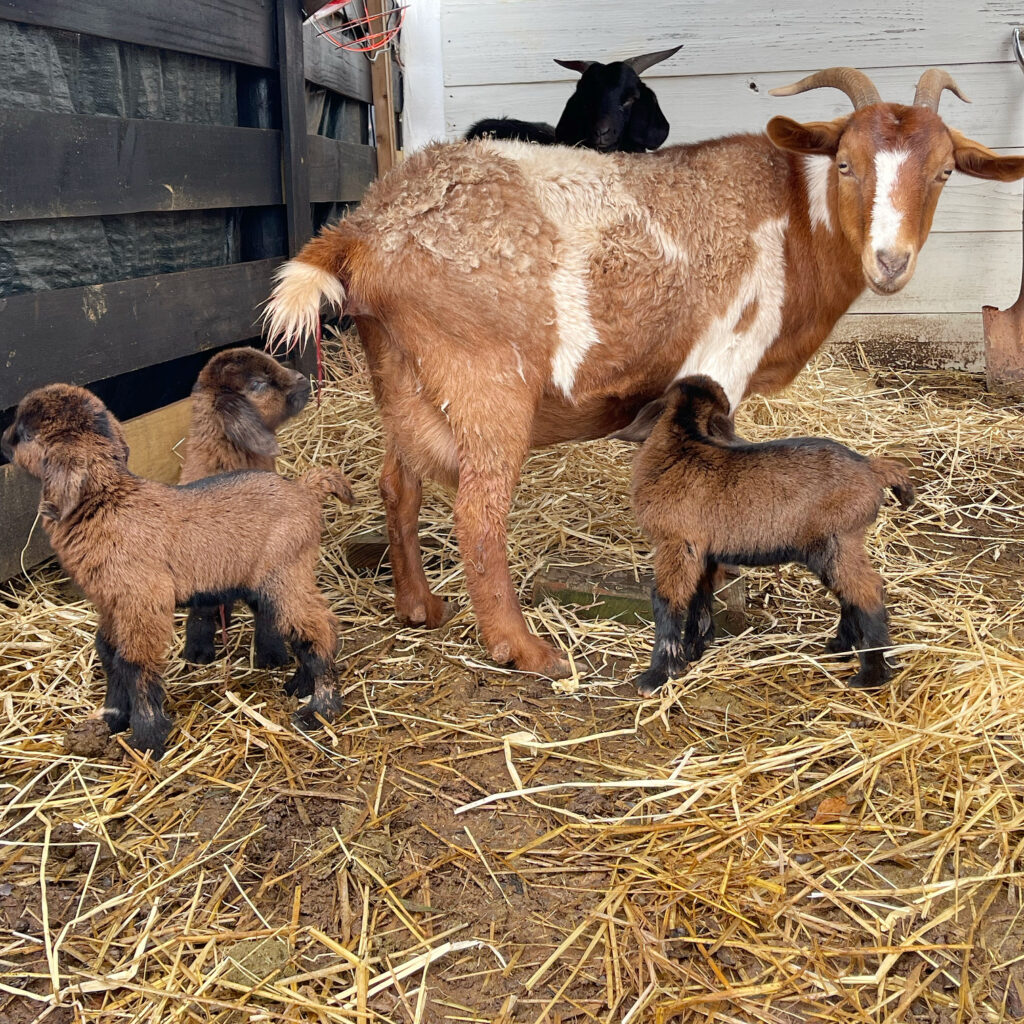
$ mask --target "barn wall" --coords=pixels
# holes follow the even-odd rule
[[[1024,153],[1024,76],[1011,53],[1011,30],[1022,21],[1020,4],[1006,0],[909,0],[903,4],[874,0],[824,7],[816,0],[793,0],[785,5],[755,5],[743,0],[675,0],[634,5],[608,0],[582,4],[573,0],[441,0],[445,131],[454,138],[480,116],[508,115],[555,122],[578,77],[555,64],[553,58],[618,59],[683,43],[682,51],[644,76],[656,91],[672,127],[668,145],[734,132],[759,130],[778,112],[803,120],[825,120],[849,112],[849,100],[831,89],[783,99],[768,96],[768,90],[835,63],[857,66],[871,74],[884,97],[910,102],[919,74],[929,66],[947,67],[973,102],[967,106],[946,92],[940,110],[950,125],[1003,153]],[[1015,299],[1020,284],[1022,184],[991,184],[955,174],[942,197],[930,240],[921,255],[914,281],[896,297],[863,296],[835,330],[834,342],[860,344],[884,358],[913,365],[953,365],[980,370],[982,349],[981,305],[1007,306]]]

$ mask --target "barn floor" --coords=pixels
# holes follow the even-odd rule
[[[391,617],[389,574],[350,571],[342,552],[346,538],[381,521],[375,483],[381,440],[364,375],[343,351],[334,351],[324,403],[286,434],[287,467],[333,459],[352,474],[362,505],[329,507],[322,575],[342,624],[347,709],[341,724],[310,739],[292,730],[281,674],[251,670],[247,620],[233,626],[229,661],[190,671],[174,656],[168,676],[175,745],[156,766],[79,726],[104,690],[91,642],[95,619],[52,567],[35,570],[0,593],[3,722],[0,738],[0,1018],[7,1022],[505,1022],[993,1022],[1024,1017],[1024,530],[1024,409],[988,397],[975,377],[870,371],[824,356],[784,395],[745,407],[739,429],[753,437],[825,432],[866,451],[917,459],[920,501],[909,513],[887,505],[874,532],[874,555],[886,578],[901,672],[877,697],[843,688],[852,666],[820,656],[837,614],[813,580],[794,568],[750,572],[751,628],[718,642],[686,681],[645,702],[626,684],[651,646],[651,629],[580,619],[570,605],[528,609],[533,627],[570,649],[579,675],[563,686],[494,669],[477,643],[443,494],[429,491],[425,507],[431,580],[462,609],[441,633],[399,629]],[[628,448],[611,441],[539,453],[531,459],[511,520],[513,570],[525,590],[543,562],[645,566],[646,550],[627,513]]]

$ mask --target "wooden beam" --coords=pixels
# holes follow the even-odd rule
[[[80,0],[0,0],[0,18],[143,45],[157,47],[264,67],[272,66],[274,59],[273,0],[192,0],[188,3],[169,3],[165,0],[89,0],[88,4]]]
[[[14,220],[90,216],[141,212],[275,205],[282,203],[280,173],[280,132],[254,129],[7,109],[0,112],[0,220]]]
[[[373,98],[370,64],[365,55],[341,49],[325,38],[321,38],[314,24],[310,23],[303,27],[303,47],[305,74],[306,80],[349,98],[369,104]]]
[[[282,134],[282,172],[284,200],[287,205],[288,254],[293,257],[312,235],[312,219],[307,172],[307,134],[303,61],[302,12],[293,0],[277,0],[278,67],[280,87]]]
[[[125,434],[130,448],[129,469],[140,476],[170,484],[176,483],[180,472],[181,459],[175,452],[175,447],[187,434],[191,410],[191,399],[185,399],[165,407],[124,422]],[[27,473],[11,465],[0,466],[0,506],[5,510],[0,520],[0,581],[4,581],[21,571],[22,555],[36,516],[39,497],[39,483]],[[52,551],[41,527],[37,525],[24,554],[24,565],[28,568],[52,556]]]
[[[84,287],[35,292],[0,299],[0,329],[6,354],[0,379],[0,410],[14,406],[28,390],[57,380],[85,384],[259,335],[259,307],[269,294],[272,273],[279,260],[267,260],[167,274]]]
[[[378,52],[375,60],[371,61],[371,79],[373,98],[374,120],[378,173],[383,175],[398,163],[395,128],[394,92],[390,49]],[[367,14],[372,15],[382,15],[384,8],[384,0],[366,0]],[[375,18],[371,26],[371,31],[381,31],[384,23],[383,18]]]
[[[373,147],[338,141],[310,134],[307,139],[308,147],[308,166],[310,199],[314,202],[356,202],[360,200],[366,188],[373,180],[377,172],[377,154]]]

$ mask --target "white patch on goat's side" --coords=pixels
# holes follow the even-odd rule
[[[324,299],[340,312],[343,308],[346,296],[345,290],[340,280],[325,270],[298,259],[285,262],[275,275],[276,283],[262,315],[263,324],[269,347],[273,350],[282,344],[286,351],[298,344],[301,348],[306,338],[315,332],[320,313],[321,303]]]
[[[889,249],[896,245],[902,221],[902,213],[893,206],[892,194],[899,171],[909,154],[906,150],[879,151],[875,158],[875,189],[872,213],[870,240],[872,249],[875,253]]]
[[[600,342],[590,311],[587,277],[590,250],[570,241],[563,244],[560,263],[552,275],[550,286],[555,308],[558,343],[552,360],[551,379],[567,398],[571,398],[576,374],[589,350]]]
[[[788,216],[762,222],[750,236],[757,250],[754,265],[741,280],[727,310],[710,322],[687,356],[675,379],[697,374],[709,376],[721,385],[734,409],[742,398],[751,377],[781,328],[786,276],[785,245]],[[744,330],[737,332],[733,329],[745,308],[756,302],[757,312]]]
[[[808,210],[812,229],[822,225],[828,231],[832,231],[832,223],[828,192],[830,172],[833,165],[833,157],[815,154],[803,156],[804,179],[807,192]]]

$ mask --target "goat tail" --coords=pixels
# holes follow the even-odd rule
[[[869,461],[881,487],[891,489],[902,508],[909,508],[915,500],[915,489],[912,481],[908,474],[907,467],[897,460],[888,458],[873,458]]]
[[[321,304],[325,302],[339,313],[345,312],[348,298],[347,286],[348,242],[336,230],[325,232],[305,245],[297,257],[284,263],[275,273],[275,285],[262,313],[262,322],[269,352],[288,351],[297,346],[301,349],[308,337],[315,335],[319,328]]]
[[[310,468],[301,478],[302,483],[317,495],[323,503],[329,495],[333,495],[349,505],[355,504],[355,499],[350,482],[343,472],[336,467],[324,466]]]

